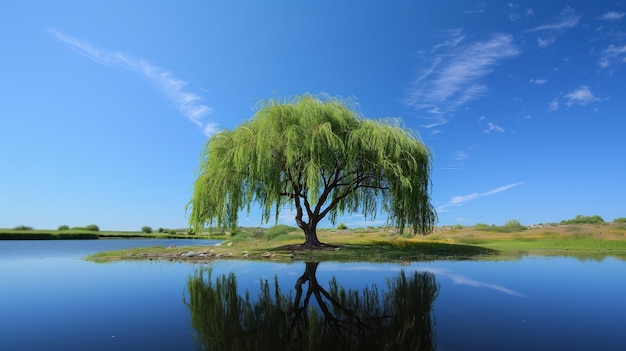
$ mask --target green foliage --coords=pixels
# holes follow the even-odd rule
[[[298,232],[293,232],[281,234],[273,238],[272,240],[277,242],[295,240],[302,239],[302,232],[300,231]]]
[[[563,220],[559,223],[563,225],[570,224],[597,224],[604,223],[604,221],[599,215],[589,216],[585,216],[578,214],[574,219],[564,220]]]
[[[59,231],[69,230],[71,228],[67,225],[60,225],[58,228]]]
[[[612,222],[621,223],[626,223],[626,217],[622,217],[614,219],[614,221]]]
[[[351,100],[343,100],[325,95],[317,96],[306,94],[285,102],[270,100],[262,103],[254,116],[234,130],[225,130],[212,136],[204,147],[191,199],[187,205],[190,224],[196,228],[211,226],[236,228],[240,210],[250,211],[252,203],[260,204],[262,220],[267,222],[273,217],[277,222],[279,210],[289,202],[296,208],[299,227],[315,228],[318,222],[327,215],[333,224],[338,215],[360,213],[371,220],[382,210],[388,214],[389,221],[402,230],[408,225],[416,232],[427,234],[432,231],[436,218],[436,213],[430,202],[430,189],[431,157],[430,150],[409,131],[393,120],[374,120],[361,118]],[[303,213],[307,214],[308,224],[302,220]]]
[[[153,230],[152,229],[150,226],[143,226],[141,229],[142,232],[147,233],[152,233]]]
[[[70,229],[75,230],[81,230],[94,231],[98,231],[100,230],[99,226],[98,226],[94,224],[92,224],[82,227],[73,227]]]
[[[489,225],[480,223],[476,224],[475,229],[481,231],[486,231],[506,233],[521,231],[525,230],[528,228],[521,224],[518,220],[512,219],[505,222],[504,226]]]
[[[16,230],[33,230],[33,227],[28,226],[24,225],[19,225],[14,228]]]
[[[345,223],[341,222],[337,225],[337,229],[342,230],[348,229],[348,227]]]
[[[176,230],[172,229],[170,229],[169,232],[169,234],[177,234]]]
[[[265,239],[270,240],[276,239],[279,236],[285,235],[289,233],[290,232],[297,230],[297,228],[285,225],[279,224],[268,229],[263,235]]]
[[[527,227],[521,224],[518,220],[514,219],[513,219],[506,221],[504,227],[513,230],[522,230],[527,229]]]

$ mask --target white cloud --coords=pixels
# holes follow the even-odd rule
[[[598,60],[598,64],[603,68],[607,68],[617,63],[622,63],[626,62],[626,45],[620,47],[612,44],[602,51],[600,59]]]
[[[480,193],[472,193],[472,194],[461,196],[453,196],[449,202],[447,203],[450,205],[461,205],[465,203],[480,197]]]
[[[527,32],[548,31],[560,31],[572,28],[576,26],[579,22],[581,16],[576,14],[572,8],[567,7],[560,14],[557,22],[548,24],[541,25],[527,30]]]
[[[458,160],[456,161],[464,160],[468,158],[469,158],[469,154],[467,152],[463,151],[456,151],[452,157],[453,160]]]
[[[543,48],[547,47],[555,42],[556,42],[556,37],[550,37],[546,38],[538,37],[537,40],[537,45],[542,48]]]
[[[214,123],[208,123],[204,125],[203,133],[208,136],[209,136],[215,133],[219,130],[219,128],[218,124]]]
[[[519,54],[519,49],[514,45],[512,36],[503,34],[492,34],[488,40],[464,43],[465,39],[460,30],[448,32],[446,40],[434,47],[429,67],[418,74],[418,78],[413,82],[405,103],[418,110],[427,112],[439,124],[429,123],[430,127],[448,122],[450,116],[460,107],[487,94],[487,87],[478,82],[481,78],[493,71],[494,67],[504,59],[513,57]]]
[[[138,59],[123,53],[103,50],[94,46],[87,42],[76,39],[53,29],[47,31],[60,41],[65,43],[71,48],[79,51],[82,55],[95,62],[114,69],[121,69],[137,73],[147,78],[158,86],[167,98],[176,106],[180,113],[193,123],[200,127],[204,134],[208,136],[214,133],[218,129],[216,124],[204,122],[205,117],[209,115],[213,110],[208,106],[201,103],[201,97],[184,89],[188,83],[177,78],[171,73],[142,59]]]
[[[507,190],[525,183],[526,182],[519,182],[510,184],[482,193],[472,193],[468,195],[457,196],[453,196],[450,201],[445,204],[440,206],[437,210],[439,211],[448,207],[455,206],[460,206],[468,202],[478,198],[486,196],[491,195]]]
[[[488,128],[483,131],[484,133],[489,134],[492,132],[499,132],[501,133],[505,131],[504,128],[501,127],[490,122],[488,122]]]
[[[612,11],[611,11],[609,12],[608,12],[599,17],[598,18],[598,19],[603,20],[621,20],[626,14],[626,13],[620,13]]]
[[[588,86],[581,86],[573,91],[565,95],[567,99],[566,105],[569,107],[576,104],[581,105],[586,105],[592,102],[602,101],[603,99],[594,96],[594,95],[591,91]]]
[[[545,79],[541,78],[537,79],[530,79],[530,83],[533,84],[541,85],[546,83],[549,82]]]
[[[557,98],[554,98],[550,103],[548,109],[550,111],[557,111],[559,108],[559,102]]]

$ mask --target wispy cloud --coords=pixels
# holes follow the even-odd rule
[[[483,131],[484,133],[489,134],[492,132],[497,132],[501,133],[505,131],[505,129],[501,127],[490,122],[488,122],[488,127]]]
[[[599,17],[598,18],[598,19],[603,20],[621,20],[626,14],[626,13],[610,11],[611,12],[608,12]]]
[[[552,37],[545,38],[539,37],[537,39],[537,45],[542,48],[548,47],[549,46],[555,42],[556,42],[556,37],[552,36]]]
[[[530,79],[530,81],[529,81],[531,84],[542,85],[548,82],[546,79],[540,78],[538,79]]]
[[[558,17],[557,22],[548,24],[541,25],[527,30],[527,32],[550,31],[561,31],[575,27],[579,22],[581,15],[577,15],[573,9],[568,7],[562,11]]]
[[[428,68],[419,73],[417,79],[413,82],[407,98],[405,101],[407,105],[425,114],[424,118],[426,122],[425,127],[431,127],[447,123],[455,111],[460,107],[487,94],[488,88],[479,81],[484,76],[488,74],[504,59],[510,58],[519,54],[519,49],[514,45],[512,35],[500,34],[493,34],[486,40],[465,43],[465,37],[459,30],[449,32],[445,40],[440,44],[436,45],[430,53],[430,64]]]
[[[510,184],[482,193],[474,193],[466,195],[458,196],[453,196],[450,201],[440,206],[437,210],[442,210],[449,207],[454,206],[460,206],[468,202],[478,198],[487,196],[499,193],[518,186],[523,184],[526,182],[518,182],[516,183]]]
[[[470,157],[468,153],[464,151],[458,151],[454,153],[452,157],[453,160],[458,161],[464,160]]]
[[[620,46],[612,45],[612,44],[602,51],[600,58],[598,62],[601,68],[605,69],[610,67],[615,64],[620,64],[626,62],[626,45]]]
[[[559,102],[557,98],[554,98],[550,103],[548,107],[548,110],[551,111],[557,111],[559,108]]]
[[[532,8],[520,9],[520,8],[519,4],[515,3],[508,3],[507,6],[509,7],[510,11],[507,17],[510,21],[516,21],[521,19],[525,17],[526,18],[532,17],[534,15],[534,11]]]
[[[570,107],[576,104],[579,105],[586,105],[593,102],[598,102],[603,100],[603,99],[596,97],[591,91],[588,86],[580,86],[575,90],[565,95],[566,100],[566,106]]]
[[[556,34],[559,34],[578,25],[581,15],[576,14],[573,8],[567,7],[559,15],[556,22],[537,26],[525,31],[528,32],[537,32],[543,34],[537,38],[537,45],[543,48],[547,47],[557,41]]]
[[[124,70],[140,74],[157,85],[167,98],[170,101],[174,104],[180,113],[190,121],[200,127],[202,131],[205,135],[210,135],[217,131],[218,127],[217,124],[206,122],[205,119],[212,111],[210,107],[202,103],[201,97],[184,89],[188,83],[177,78],[171,73],[143,59],[138,59],[124,53],[104,50],[84,41],[75,38],[60,32],[54,29],[48,29],[48,32],[58,40],[66,44],[71,48],[78,51],[82,55],[91,60],[97,63],[111,68]]]

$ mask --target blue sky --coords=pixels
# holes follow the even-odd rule
[[[626,1],[398,1],[388,2],[342,1],[25,1],[5,0],[0,17],[1,66],[0,71],[0,146],[2,171],[0,175],[0,227],[11,228],[21,224],[41,228],[98,224],[102,230],[137,230],[143,226],[181,228],[187,225],[184,208],[189,199],[202,145],[215,130],[231,129],[252,116],[258,100],[310,92],[357,98],[361,113],[367,118],[400,117],[433,150],[432,199],[442,225],[502,224],[513,218],[524,224],[556,222],[579,215],[600,215],[607,221],[626,216],[624,174],[626,90]],[[371,224],[354,215],[339,219],[350,226],[385,224],[383,215]],[[259,216],[241,217],[241,225],[260,226]],[[280,221],[293,225],[292,214],[284,212]]]

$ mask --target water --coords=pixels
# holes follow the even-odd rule
[[[405,264],[342,263],[322,262],[316,267],[315,276],[321,287],[327,289],[333,276],[341,288],[358,290],[374,285],[384,291],[388,280],[398,276],[399,272],[428,272],[433,275],[438,288],[431,310],[434,342],[438,350],[626,350],[626,334],[622,331],[626,318],[626,262],[609,258],[599,261],[583,261],[572,258],[526,257],[518,261],[488,262],[462,261],[440,261]],[[150,240],[89,240],[85,241],[0,241],[0,350],[193,350],[201,348],[192,321],[194,314],[185,304],[190,298],[187,282],[201,266],[197,264],[162,262],[122,262],[99,264],[83,261],[81,257],[98,251],[133,246],[170,245]],[[240,296],[248,289],[254,299],[260,292],[260,280],[277,277],[282,291],[293,294],[297,279],[307,270],[305,263],[295,262],[290,264],[242,261],[217,261],[210,264],[213,277],[235,272]],[[173,245],[182,246],[183,242],[175,239]],[[183,244],[200,244],[199,240]]]

